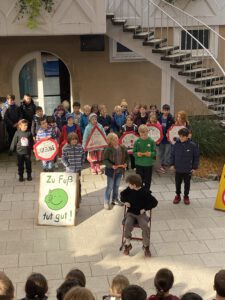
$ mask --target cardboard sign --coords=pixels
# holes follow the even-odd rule
[[[40,173],[40,186],[39,199],[38,220],[38,224],[43,225],[63,226],[74,225],[75,223],[75,213],[76,209],[75,204],[77,201],[77,183],[79,178],[78,174],[71,173],[51,172],[46,173]]]
[[[96,150],[99,149],[106,148],[108,144],[107,143],[106,137],[105,137],[104,133],[100,130],[98,126],[94,126],[86,142],[84,149],[86,151]]]
[[[57,141],[53,139],[45,138],[46,139],[42,139],[39,141],[34,145],[34,152],[37,159],[45,161],[50,161],[54,159],[58,152],[58,148],[59,148]]]
[[[131,154],[134,146],[135,141],[139,138],[138,134],[133,131],[129,132],[125,132],[120,138],[120,144],[124,145],[128,150],[128,153]]]
[[[185,128],[185,126],[180,126],[174,125],[170,127],[167,132],[167,137],[168,141],[172,144],[175,144],[177,139],[179,138],[178,131],[183,128]]]
[[[216,200],[214,207],[215,209],[222,210],[224,211],[225,209],[225,165],[224,165],[220,181],[219,186],[219,187]]]
[[[147,124],[149,131],[149,133],[148,134],[151,139],[157,144],[158,144],[162,141],[163,137],[162,127],[156,124],[149,124],[148,126]]]

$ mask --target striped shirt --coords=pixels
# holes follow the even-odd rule
[[[38,141],[45,138],[51,138],[55,139],[56,138],[56,134],[52,127],[48,126],[48,128],[47,129],[39,128],[38,133],[37,131],[36,141]]]
[[[81,145],[79,144],[78,144],[75,146],[69,145],[71,144],[67,144],[63,147],[62,152],[62,162],[63,164],[66,168],[66,172],[70,172],[77,173],[81,170],[85,160],[85,153]]]

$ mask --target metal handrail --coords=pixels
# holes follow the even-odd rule
[[[225,38],[222,36],[212,28],[208,25],[202,21],[198,19],[194,16],[190,14],[176,6],[171,3],[170,3],[165,0],[161,0],[163,3],[177,10],[183,14],[191,18],[199,23],[204,26],[211,31],[220,38],[224,41],[225,41]]]
[[[177,21],[165,11],[151,0],[148,0],[149,4],[150,3],[158,9],[165,15],[181,28],[184,31],[204,49],[213,60],[218,67],[221,71],[224,76],[225,76],[225,70],[223,68],[215,58],[211,52],[196,38],[187,30],[184,28],[182,24],[181,24]]]

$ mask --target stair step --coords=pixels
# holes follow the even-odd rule
[[[111,19],[114,18],[115,14],[114,16],[114,13],[107,13],[106,16],[107,19]]]
[[[123,25],[128,21],[126,19],[120,18],[112,18],[112,21],[113,25]]]
[[[154,35],[154,32],[152,31],[148,32],[143,32],[135,33],[133,36],[134,39],[146,39],[147,40],[150,36]]]
[[[178,53],[173,53],[173,54],[161,57],[161,60],[168,61],[174,61],[179,60],[183,58],[187,58],[191,56],[191,53],[176,52]]]
[[[217,84],[219,85],[214,85],[203,87],[201,87],[195,88],[195,92],[204,93],[209,93],[215,91],[223,91],[221,90],[225,89],[225,84]]]
[[[214,72],[214,69],[212,68],[196,68],[194,69],[182,71],[179,71],[178,74],[183,76],[187,76],[197,74],[210,73]]]
[[[170,51],[178,50],[179,48],[179,46],[163,46],[163,47],[152,49],[152,53],[164,53],[166,54],[172,52]]]
[[[156,46],[167,41],[167,40],[166,38],[160,39],[162,38],[154,38],[150,39],[146,41],[143,42],[143,45],[146,46]]]
[[[196,60],[190,59],[192,60],[188,60],[176,63],[177,64],[171,64],[170,67],[173,68],[182,68],[190,66],[191,67],[193,65],[198,65],[202,64],[202,61],[200,60]]]
[[[222,102],[220,103],[225,103],[225,94],[216,94],[218,95],[204,96],[203,95],[202,100],[211,102],[212,101],[216,101],[218,100]]]
[[[191,79],[187,79],[187,83],[195,84],[199,84],[203,82],[211,82],[215,81],[224,80],[225,78],[224,76],[218,76],[214,75],[216,76],[207,76],[196,78]]]
[[[134,32],[140,30],[141,30],[141,26],[130,25],[126,25],[123,27],[123,31],[126,32]]]
[[[220,105],[216,104],[211,104],[213,105],[209,105],[208,108],[209,109],[216,111],[225,112],[225,104],[218,104]]]

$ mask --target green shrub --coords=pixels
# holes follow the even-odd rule
[[[205,156],[210,157],[221,156],[225,156],[225,130],[219,125],[217,121],[210,119],[206,117],[198,118],[194,117],[190,117],[189,119],[193,134],[192,135],[192,140],[199,145],[200,153]]]

